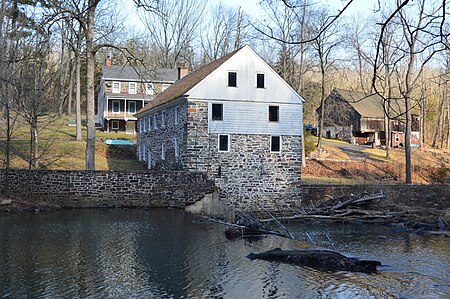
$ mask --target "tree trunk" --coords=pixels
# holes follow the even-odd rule
[[[74,63],[74,59],[73,55],[74,53],[72,50],[71,54],[70,63],[69,65],[70,73],[69,83],[68,92],[67,115],[71,115],[72,113],[72,107],[73,89],[75,70]]]
[[[80,76],[81,68],[81,53],[77,52],[76,55],[76,141],[82,141],[82,133],[81,114],[81,80]]]
[[[59,80],[60,89],[59,100],[59,104],[58,115],[60,116],[63,114],[65,101],[65,84],[66,80],[65,57],[65,35],[62,31],[61,46],[60,71],[59,74],[60,77]]]
[[[95,56],[93,44],[94,40],[94,27],[95,11],[97,2],[93,0],[89,0],[88,19],[87,26],[88,26],[86,34],[86,64],[87,72],[86,77],[87,83],[87,93],[86,97],[87,105],[87,131],[86,154],[86,170],[95,170],[95,130],[94,89],[95,67]]]
[[[324,111],[325,91],[325,71],[324,66],[322,61],[321,63],[321,99],[320,106],[319,123],[317,132],[318,136],[318,142],[317,146],[318,150],[321,150],[322,142],[322,135],[323,125]]]
[[[442,119],[443,109],[445,98],[445,91],[446,87],[444,85],[444,89],[443,89],[441,98],[439,102],[438,111],[438,116],[436,124],[435,132],[432,145],[433,148],[436,147],[441,126],[442,126]]]

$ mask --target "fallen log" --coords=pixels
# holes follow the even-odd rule
[[[355,258],[347,257],[337,252],[329,250],[284,250],[277,248],[269,251],[258,253],[251,253],[246,257],[252,260],[259,259],[269,261],[285,263],[309,267],[322,271],[345,271],[356,272],[375,273],[377,270],[377,266],[381,265],[380,261],[366,260],[360,260]]]

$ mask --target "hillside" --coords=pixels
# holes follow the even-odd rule
[[[388,184],[403,183],[405,174],[404,155],[404,149],[391,149],[391,159],[385,160],[385,150],[371,148],[360,146],[361,155],[365,158],[350,156],[346,151],[339,148],[342,142],[329,140],[324,146],[324,150],[320,155],[316,152],[312,152],[307,159],[307,166],[302,171],[302,178],[305,182],[312,183],[362,184],[365,183],[384,183]],[[412,165],[413,163],[412,175],[413,183],[417,184],[450,183],[450,150],[422,149],[412,149]],[[309,142],[314,142],[316,138],[309,136]]]

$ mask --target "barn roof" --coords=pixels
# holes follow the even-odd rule
[[[376,94],[367,95],[363,93],[358,91],[354,91],[339,89],[334,89],[330,96],[334,94],[339,96],[339,98],[349,103],[362,117],[373,118],[384,118],[384,101],[382,97]],[[393,99],[391,101],[391,117],[396,117],[400,115],[405,113],[405,107],[402,101]]]

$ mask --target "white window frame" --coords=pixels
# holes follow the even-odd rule
[[[179,156],[179,145],[177,137],[174,137],[174,141],[173,139],[174,145],[174,152],[175,158],[178,158]]]
[[[218,152],[228,152],[230,151],[231,139],[229,134],[218,134],[217,145]],[[220,147],[220,137],[222,136],[227,136],[228,141],[227,146],[227,150],[221,150]]]
[[[179,112],[179,108],[177,105],[174,110],[174,124],[177,125],[179,124],[179,118],[178,116]]]
[[[137,104],[136,101],[128,101],[128,113],[131,114],[137,113],[136,112],[137,108]],[[130,108],[131,108],[131,104],[133,103],[134,105],[134,112],[132,112]]]
[[[128,85],[128,90],[129,94],[136,94],[137,92],[137,83],[135,82],[129,82]],[[134,88],[131,87],[134,86]]]
[[[144,154],[143,155],[143,161],[147,161],[147,157],[146,152],[147,154],[146,150],[146,146],[144,143],[143,146],[142,150]]]
[[[113,81],[112,84],[112,93],[120,93],[121,89],[121,82],[119,81]],[[118,86],[117,90],[115,86],[117,84]]]
[[[161,113],[161,127],[164,128],[165,128],[166,124],[166,113],[167,112],[163,111]]]
[[[144,129],[144,132],[147,132],[147,122],[144,120],[148,117],[146,116],[144,116],[143,121],[144,127],[143,125]]]
[[[115,120],[112,120],[111,123],[111,130],[118,130],[120,129],[120,125],[119,121]],[[117,127],[114,126],[114,124],[117,124]]]
[[[162,91],[164,91],[170,87],[170,84],[164,83],[166,84],[162,84]]]
[[[161,160],[165,160],[166,156],[165,158],[165,145],[163,142],[161,145]]]
[[[153,83],[147,83],[145,84],[146,88],[146,94],[149,95],[154,95],[155,93],[154,87]]]
[[[157,123],[157,114],[156,112],[153,116],[153,121],[154,129],[157,129],[158,128]]]
[[[112,100],[111,112],[115,114],[117,114],[121,113],[120,108],[120,100]],[[118,111],[114,111],[114,103],[118,103]]]
[[[282,151],[282,144],[283,144],[282,140],[282,136],[280,135],[270,135],[270,153],[281,153]],[[279,151],[272,151],[272,138],[275,137],[279,137]]]
[[[152,129],[151,119],[152,119],[150,115],[149,114],[147,122],[148,124],[148,131],[151,131]]]
[[[147,169],[151,169],[152,167],[152,152],[150,146],[148,149],[148,152],[144,154],[148,155],[147,156]]]
[[[257,72],[255,78],[256,81],[255,84],[256,82],[255,87],[258,89],[266,89],[266,74],[262,72]],[[264,86],[262,87],[258,87],[258,75],[263,75],[264,81],[263,80]]]

